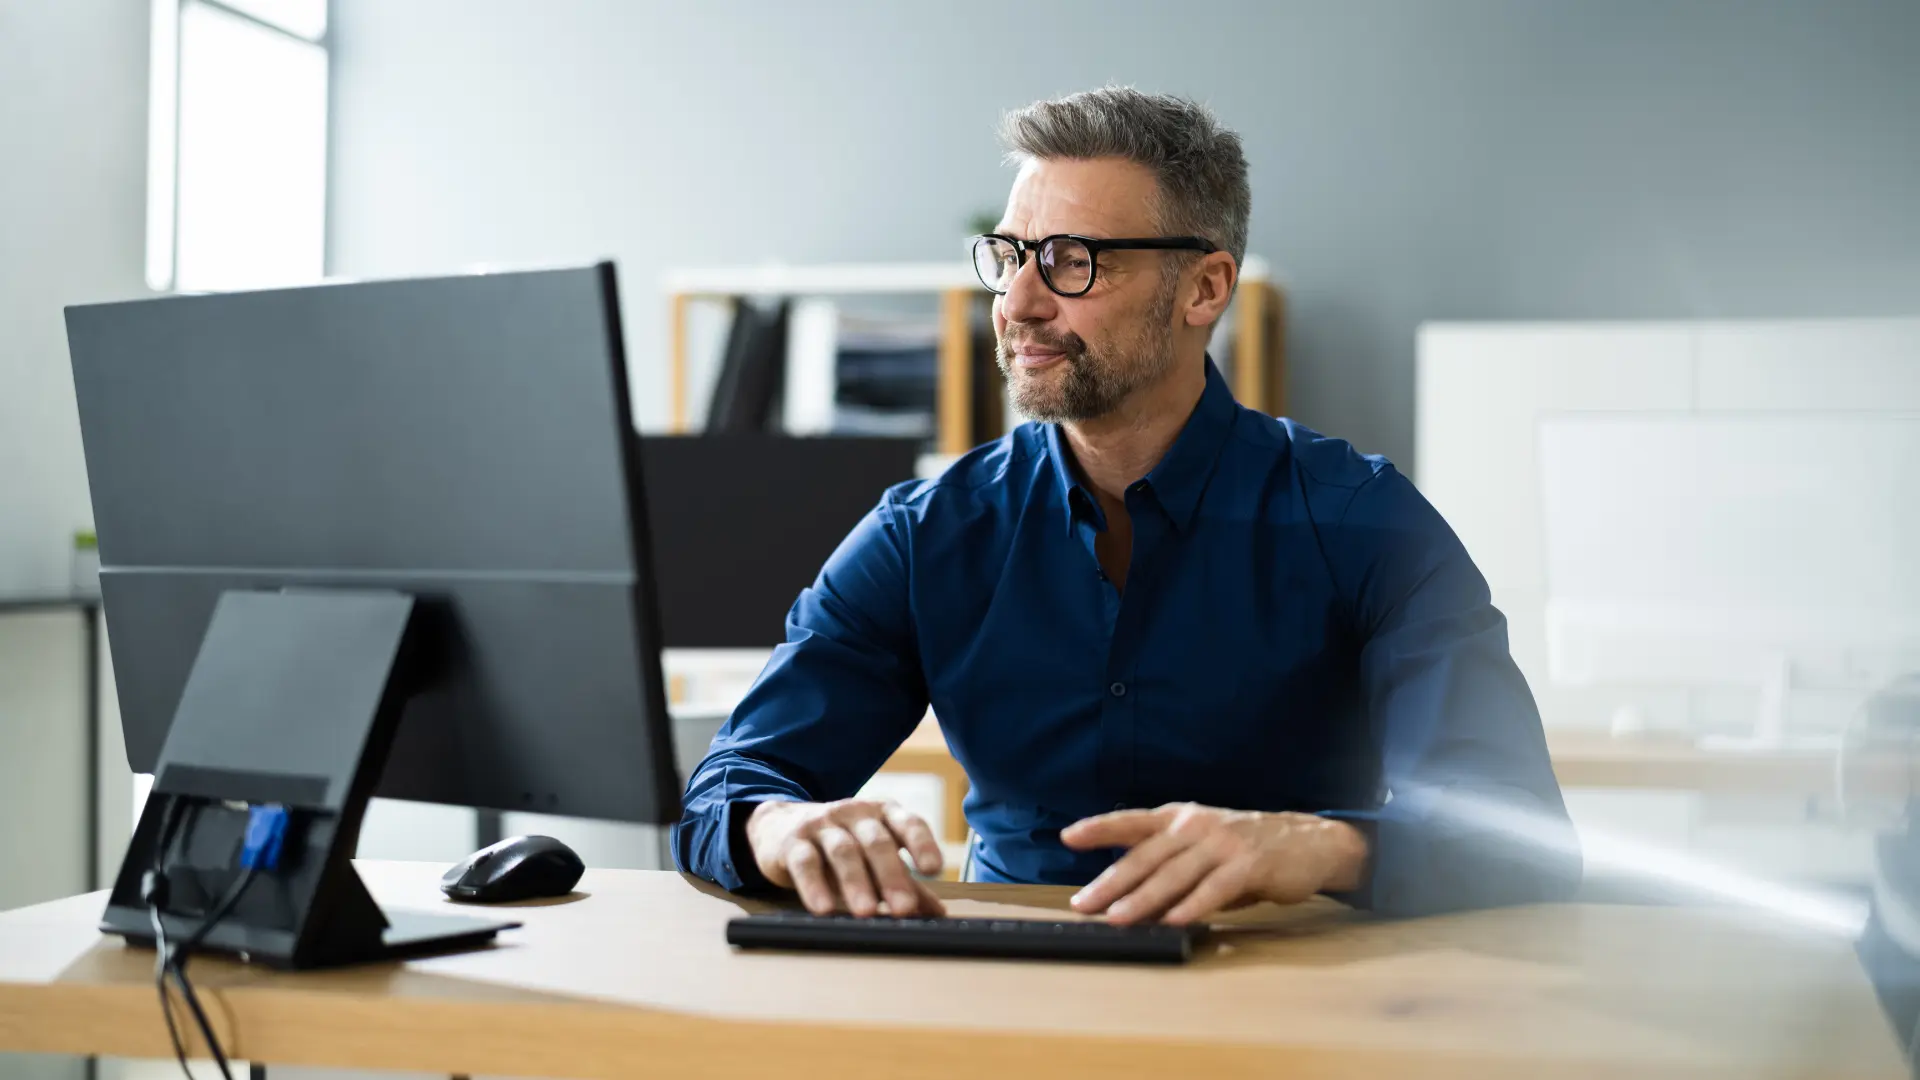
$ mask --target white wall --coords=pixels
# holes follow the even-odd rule
[[[61,310],[67,305],[143,294],[148,8],[146,0],[0,0],[0,214],[0,596],[61,594],[70,591],[72,534],[92,521]],[[78,837],[84,785],[81,632],[72,616],[35,616],[0,625],[0,754],[36,775],[35,785],[0,784],[0,859],[21,870],[0,881],[0,907],[72,893],[85,886],[78,846],[44,839]]]
[[[92,522],[67,355],[62,307],[71,303],[123,298],[143,293],[148,16],[146,0],[0,0],[0,199],[0,595],[64,592],[70,579],[71,534]]]
[[[0,596],[63,593],[69,589],[72,533],[92,523],[65,341],[63,305],[142,294],[146,127],[148,8],[145,0],[0,0]],[[0,619],[0,865],[0,908],[69,894],[85,888],[81,630],[75,616],[63,614]],[[80,1065],[69,1058],[0,1056],[0,1077],[78,1077]]]
[[[1220,0],[1197,6],[1151,0],[699,0],[576,0],[535,6],[503,0],[336,0],[330,269],[354,276],[443,271],[472,263],[619,258],[639,419],[665,420],[662,305],[655,282],[666,268],[805,261],[957,259],[969,216],[1002,205],[1009,180],[992,133],[1001,109],[1115,80],[1205,98],[1243,135],[1252,170],[1251,249],[1270,258],[1288,283],[1294,416],[1411,467],[1414,328],[1430,320],[1736,318],[1920,313],[1920,81],[1911,76],[1920,5],[1867,0],[1591,0]]]

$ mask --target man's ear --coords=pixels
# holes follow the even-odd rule
[[[1225,252],[1215,252],[1203,256],[1196,265],[1196,274],[1190,300],[1184,310],[1184,322],[1190,326],[1208,326],[1217,321],[1223,314],[1231,298],[1238,275],[1238,267],[1231,255]]]

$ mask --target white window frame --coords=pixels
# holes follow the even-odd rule
[[[146,274],[147,286],[161,292],[172,291],[178,278],[178,263],[180,111],[180,28],[185,0],[152,0]],[[330,19],[314,35],[222,0],[192,0],[253,25],[320,48],[331,66]]]

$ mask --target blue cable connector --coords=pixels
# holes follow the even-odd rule
[[[240,858],[241,866],[246,869],[262,869],[271,871],[277,867],[290,813],[285,806],[276,803],[249,806],[249,817]]]

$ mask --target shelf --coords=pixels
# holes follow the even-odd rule
[[[935,450],[953,456],[1000,433],[973,430],[974,359],[972,336],[975,303],[990,296],[966,261],[796,266],[770,264],[757,267],[693,269],[668,273],[661,281],[669,303],[669,395],[671,431],[688,431],[688,394],[687,321],[689,304],[696,300],[926,293],[938,296],[940,336]],[[1284,318],[1285,298],[1266,260],[1249,254],[1242,268],[1239,293],[1225,317],[1232,320],[1238,342],[1231,378],[1236,397],[1250,407],[1278,416],[1285,406]]]

